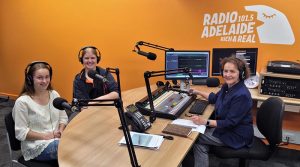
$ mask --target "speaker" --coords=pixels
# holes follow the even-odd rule
[[[208,87],[218,87],[220,83],[220,80],[217,78],[207,78],[206,83]]]

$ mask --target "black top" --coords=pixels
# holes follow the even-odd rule
[[[103,81],[97,78],[93,80],[93,83],[89,83],[86,78],[84,69],[80,70],[82,71],[76,75],[73,84],[73,98],[82,99],[93,99],[104,95],[114,91],[118,93],[118,86],[116,82],[111,73],[107,72],[106,70],[102,68],[97,66],[96,68],[96,72],[107,79],[109,81],[104,83],[103,82]]]

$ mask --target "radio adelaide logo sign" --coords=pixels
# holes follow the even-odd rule
[[[222,13],[204,14],[203,23],[203,30],[200,38],[220,37],[219,38],[221,42],[230,42],[251,43],[255,43],[259,40],[260,43],[269,44],[277,44],[294,45],[295,39],[292,29],[286,16],[281,12],[275,9],[268,6],[262,5],[254,5],[252,6],[245,6],[245,11],[251,11],[251,14],[244,14],[240,15],[237,11],[226,12]],[[259,20],[263,23],[257,27],[256,24]],[[257,12],[256,18],[252,12]],[[256,33],[258,36],[257,38]]]

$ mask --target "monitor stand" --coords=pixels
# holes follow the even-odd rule
[[[199,79],[193,79],[192,82],[193,85],[206,85],[207,83],[206,82],[207,78],[203,78]]]

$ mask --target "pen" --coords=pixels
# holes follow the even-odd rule
[[[170,135],[158,134],[156,135],[164,136],[162,137],[169,140],[173,140],[174,138],[174,137]],[[149,134],[148,132],[144,132],[144,133]]]
[[[174,137],[169,135],[160,134],[158,135],[164,136],[162,137],[169,140],[173,140],[174,138]]]

